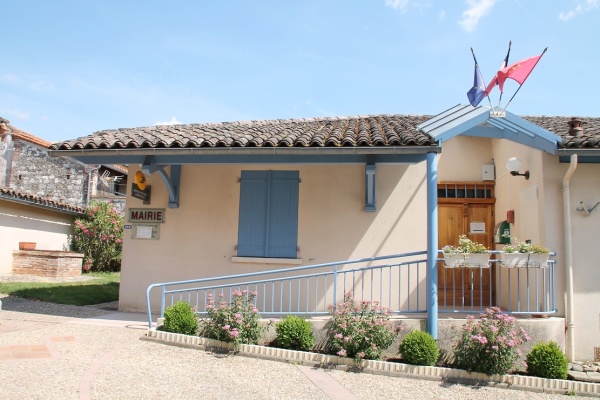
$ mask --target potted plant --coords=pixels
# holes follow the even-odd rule
[[[459,247],[449,246],[445,246],[442,250],[444,254],[444,263],[446,268],[465,267],[489,267],[490,254],[488,249],[482,244],[473,241],[465,235],[459,235]]]
[[[490,255],[489,250],[482,244],[471,240],[465,235],[459,235],[459,244],[465,257],[465,267],[477,268],[478,267],[489,267],[489,263]]]
[[[508,268],[523,267],[527,266],[531,244],[524,242],[519,242],[517,240],[515,244],[509,244],[505,246],[500,254],[500,259],[503,266]]]
[[[464,266],[464,256],[462,253],[460,248],[449,245],[442,247],[444,258],[444,266],[447,268],[454,268]]]
[[[530,244],[530,249],[528,263],[527,262],[528,267],[543,268],[547,267],[547,264],[549,256],[550,250],[542,245],[536,244]]]

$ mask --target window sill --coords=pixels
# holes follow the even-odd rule
[[[235,256],[230,259],[234,263],[242,263],[265,264],[274,264],[297,265],[302,265],[302,258],[297,259],[285,258],[272,258],[250,257],[239,257]]]

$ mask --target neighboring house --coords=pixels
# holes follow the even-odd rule
[[[124,235],[119,309],[138,312],[145,309],[145,289],[152,283],[217,276],[427,250],[429,271],[438,270],[435,283],[432,275],[413,280],[412,285],[440,303],[427,309],[453,311],[451,304],[473,295],[494,299],[505,309],[520,301],[514,291],[529,290],[529,281],[512,282],[514,293],[507,292],[509,272],[495,268],[477,282],[463,273],[457,295],[457,283],[448,284],[449,271],[436,263],[437,249],[448,243],[454,244],[461,233],[494,247],[494,227],[513,209],[512,237],[543,243],[557,253],[554,280],[556,304],[533,305],[533,310],[551,310],[555,316],[566,318],[570,336],[566,347],[580,359],[592,359],[595,347],[600,345],[598,287],[600,273],[593,251],[598,232],[596,214],[578,210],[591,209],[600,199],[600,118],[520,117],[507,113],[498,117],[487,107],[456,106],[434,117],[393,115],[160,126],[100,131],[89,136],[51,145],[50,155],[66,156],[88,163],[128,164],[131,177],[143,171],[152,193],[145,203],[128,192],[126,222],[133,231]],[[510,157],[519,157],[530,178],[510,175],[504,166]],[[562,298],[571,285],[566,278],[572,270],[573,296]],[[145,224],[153,228],[139,237],[136,226]],[[563,207],[565,189],[572,204]],[[571,164],[578,156],[580,165]],[[576,348],[569,349],[571,339]]]
[[[93,199],[101,199],[113,202],[120,209],[124,209],[124,195],[115,194],[115,184],[122,184],[122,193],[126,185],[126,169],[119,166],[89,166],[69,158],[56,158],[48,156],[47,149],[52,143],[8,125],[9,121],[0,118],[0,232],[3,239],[0,243],[0,273],[10,273],[12,269],[12,252],[19,249],[19,242],[35,242],[38,250],[68,250],[69,238],[73,231],[72,226],[75,218],[81,215],[85,206]]]

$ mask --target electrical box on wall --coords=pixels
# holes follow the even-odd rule
[[[482,168],[482,180],[495,180],[494,165],[483,165]]]

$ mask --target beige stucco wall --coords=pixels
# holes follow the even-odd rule
[[[145,311],[145,289],[152,283],[191,279],[289,267],[283,264],[262,264],[233,262],[236,252],[239,199],[239,179],[242,170],[300,170],[298,253],[302,265],[308,265],[426,249],[426,188],[425,183],[426,163],[414,165],[377,165],[376,186],[377,212],[364,212],[365,182],[365,166],[359,164],[337,165],[225,165],[182,166],[181,178],[180,208],[168,209],[166,189],[156,173],[146,178],[152,189],[151,204],[146,206],[128,194],[126,208],[165,208],[165,223],[161,224],[159,241],[131,239],[131,231],[125,231],[119,306],[121,310]],[[138,169],[130,166],[129,172],[132,177]]]
[[[68,236],[72,234],[73,217],[69,215],[26,205],[0,200],[0,244],[0,273],[11,273],[12,265],[12,252],[19,249],[19,242],[37,242],[36,249],[47,250],[68,250]]]
[[[442,152],[439,156],[438,163],[438,182],[451,181],[482,181],[482,166],[492,164],[493,160],[493,156],[490,139],[475,137],[466,137],[459,136],[447,141],[442,144]]]
[[[579,360],[594,360],[594,347],[600,347],[600,262],[595,253],[600,235],[600,206],[588,216],[584,212],[575,210],[581,207],[581,201],[589,209],[600,201],[600,166],[596,164],[579,164],[570,180],[570,208],[572,247],[573,253],[572,266],[573,274],[575,338],[575,358]],[[546,235],[549,241],[556,240],[558,257],[561,263],[557,278],[560,287],[559,298],[564,305],[564,283],[566,279],[565,264],[564,223],[564,208],[562,194],[562,182],[568,168],[568,163],[559,163],[556,157],[545,157],[544,162],[544,171],[548,181],[546,195]]]

